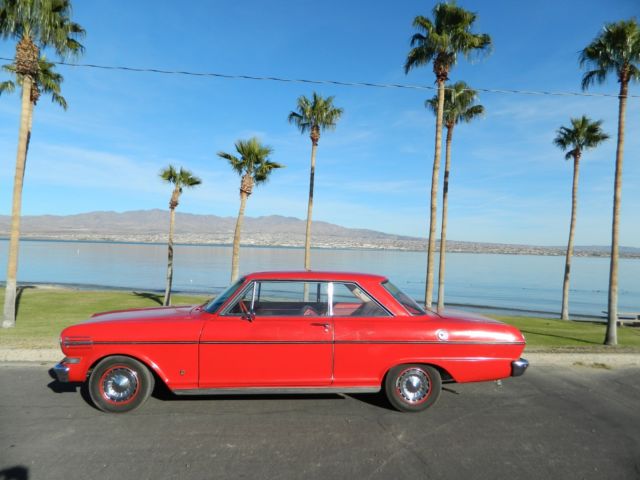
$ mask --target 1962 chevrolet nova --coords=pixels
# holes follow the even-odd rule
[[[393,406],[402,411],[419,411],[435,404],[443,382],[472,382],[494,380],[523,374],[529,363],[520,357],[525,345],[524,337],[516,328],[491,319],[476,316],[442,315],[426,311],[384,277],[366,274],[326,272],[263,272],[244,276],[212,301],[198,306],[152,308],[101,313],[84,322],[67,328],[61,333],[60,344],[65,357],[54,369],[58,380],[65,382],[86,382],[91,399],[99,409],[109,412],[126,412],[138,407],[149,397],[156,381],[163,382],[175,394],[323,393],[338,392],[348,393],[384,391]]]

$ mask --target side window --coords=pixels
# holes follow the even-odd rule
[[[242,303],[258,317],[271,316],[322,316],[327,315],[328,305],[327,282],[277,281],[259,281],[251,284],[248,289],[227,312],[232,315],[241,315],[243,310]]]
[[[255,282],[252,282],[248,287],[230,307],[227,311],[226,315],[241,315],[249,311],[250,311],[251,307]]]
[[[333,283],[333,315],[345,317],[376,317],[389,316],[389,313],[376,302],[359,287],[355,284],[349,283]]]

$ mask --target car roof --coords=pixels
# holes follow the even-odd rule
[[[251,273],[244,276],[247,280],[263,280],[267,279],[276,280],[297,280],[350,281],[365,281],[381,282],[387,280],[387,277],[374,274],[351,272],[325,271],[265,271]]]

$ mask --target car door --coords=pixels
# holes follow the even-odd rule
[[[391,321],[392,317],[391,313],[357,284],[348,282],[333,282],[331,286],[331,310],[333,314],[335,334],[334,363],[334,381],[336,386],[367,386],[379,384],[380,376],[391,359],[400,357],[398,345],[392,342],[398,338],[397,322]]]
[[[334,323],[328,314],[327,285],[322,282],[268,281],[255,281],[248,284],[227,307],[217,315],[213,315],[205,324],[200,340],[200,388],[329,386],[332,381]]]

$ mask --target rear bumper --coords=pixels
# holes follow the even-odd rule
[[[63,382],[69,382],[69,367],[65,365],[62,362],[55,365],[52,370],[56,377],[58,381]]]
[[[517,359],[519,360],[512,361],[511,366],[511,377],[515,377],[523,375],[530,363],[524,358]]]

